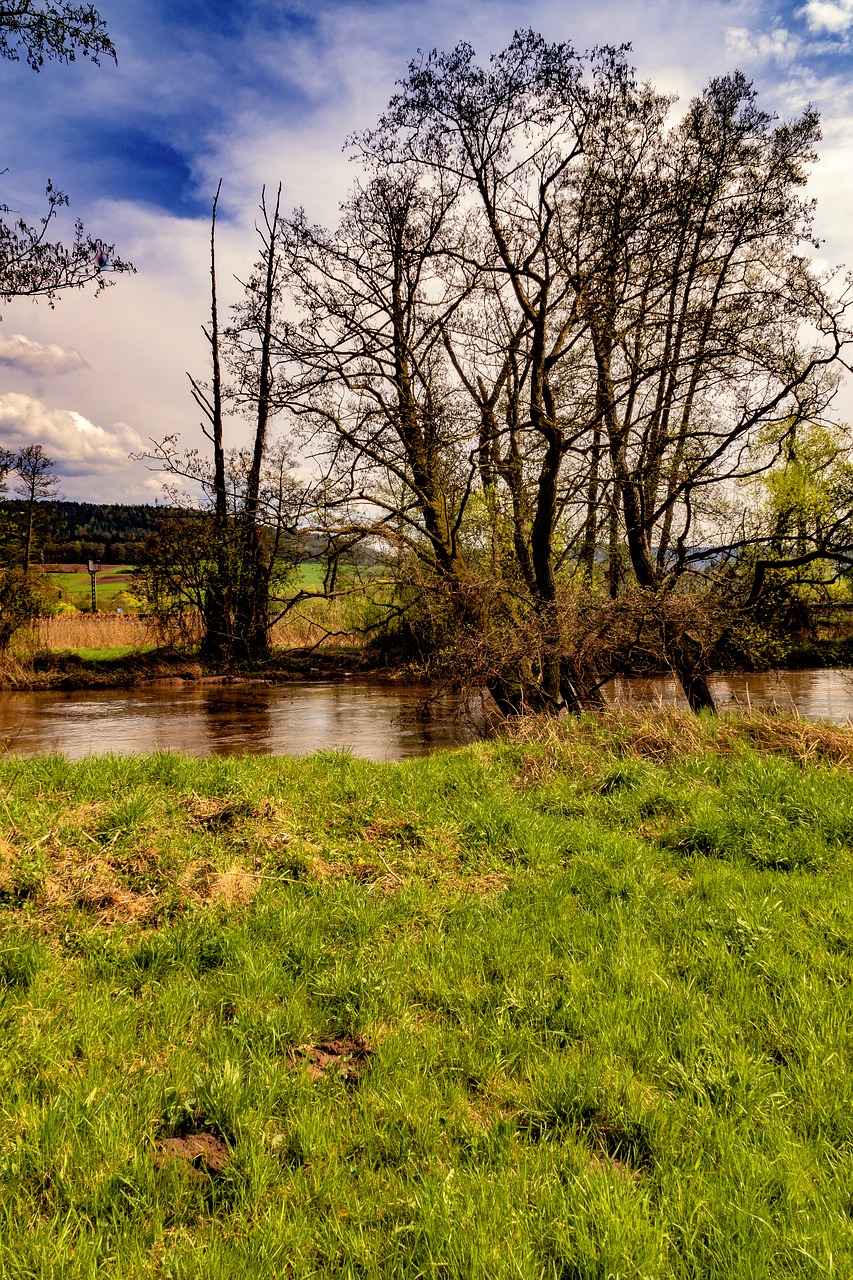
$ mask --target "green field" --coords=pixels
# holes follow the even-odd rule
[[[774,720],[700,722],[676,715],[586,720],[396,766],[365,763],[335,752],[302,759],[3,759],[0,981],[0,1273],[5,1277],[519,1277],[587,1280],[612,1278],[853,1276],[853,901],[853,733]]]
[[[133,608],[131,576],[133,571],[127,566],[106,566],[96,577],[98,609],[113,611],[121,606],[128,610]],[[88,571],[68,573],[50,573],[46,574],[49,584],[61,591],[61,598],[81,610],[89,610],[91,606],[91,580]]]
[[[133,597],[132,584],[133,569],[129,566],[105,566],[96,576],[98,609],[113,611],[121,606],[128,612],[137,607]],[[80,571],[69,573],[48,573],[46,576],[50,585],[58,589],[62,598],[85,612],[91,608],[91,580],[88,571]],[[294,580],[294,585],[310,590],[319,590],[323,585],[324,565],[312,562],[306,562],[299,566],[298,573]]]

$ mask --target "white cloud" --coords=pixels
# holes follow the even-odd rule
[[[809,0],[800,11],[805,17],[812,32],[828,32],[834,34],[841,34],[853,26],[853,0]]]
[[[802,41],[785,27],[779,26],[768,32],[751,33],[746,27],[737,27],[727,28],[725,35],[726,50],[732,57],[746,57],[751,59],[772,60],[781,64],[789,64],[798,57],[802,49]]]
[[[55,376],[69,373],[88,367],[84,357],[75,348],[66,348],[54,343],[44,345],[32,340],[21,334],[14,334],[7,338],[0,334],[0,364],[5,365],[35,376]]]
[[[142,442],[137,432],[125,423],[117,422],[108,430],[96,425],[74,410],[48,408],[42,401],[21,393],[13,392],[0,396],[0,433],[5,447],[15,449],[31,443],[40,443],[55,461],[58,473],[63,476],[93,476],[104,477],[127,470],[129,453],[142,449]]]

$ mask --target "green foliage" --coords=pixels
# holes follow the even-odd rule
[[[850,459],[850,428],[809,423],[790,426],[785,433],[764,434],[753,455],[766,468],[760,478],[743,486],[752,512],[749,546],[738,556],[734,577],[761,585],[753,591],[747,616],[735,623],[732,648],[736,654],[767,649],[770,662],[774,647],[817,636],[817,623],[827,606],[850,603],[849,576],[845,577],[834,548],[846,559],[853,505],[853,464]]]
[[[25,572],[19,568],[0,568],[0,652],[5,650],[15,632],[32,621],[51,612],[54,602],[43,575]]]
[[[42,550],[45,563],[84,564],[90,559],[111,565],[132,562],[142,542],[168,510],[161,505],[141,504],[102,504],[63,500],[47,500],[38,504]],[[20,527],[26,505],[18,499],[0,500],[0,523],[5,522],[15,528]]]

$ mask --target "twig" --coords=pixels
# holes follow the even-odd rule
[[[46,834],[29,846],[23,853],[29,853],[35,850],[47,840],[48,840],[53,833],[53,828],[46,833]]]
[[[403,883],[403,878],[391,868],[380,852],[374,851],[381,862],[391,876],[401,883]]]

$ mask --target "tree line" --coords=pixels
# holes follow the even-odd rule
[[[110,564],[133,564],[139,556],[143,544],[163,518],[180,515],[180,511],[162,505],[117,503],[97,503],[47,498],[39,502],[35,514],[35,559],[37,563],[82,563],[90,559]],[[0,520],[12,534],[12,546],[7,539],[6,559],[15,557],[15,548],[21,545],[20,533],[27,515],[25,498],[7,498],[0,500]]]

